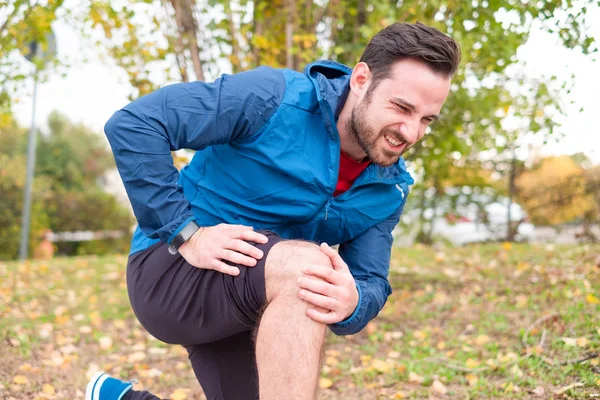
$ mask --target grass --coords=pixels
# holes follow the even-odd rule
[[[419,247],[394,250],[389,276],[394,292],[380,315],[358,334],[344,338],[329,334],[323,365],[320,399],[518,399],[545,398],[585,399],[600,396],[600,368],[597,356],[600,349],[600,267],[596,265],[600,245],[556,246],[498,244],[471,246],[456,249]],[[0,399],[81,399],[89,375],[99,368],[122,378],[137,378],[143,387],[163,398],[184,399],[204,399],[188,363],[185,350],[177,346],[166,345],[150,337],[137,322],[130,308],[125,285],[125,256],[58,258],[50,261],[0,263]]]

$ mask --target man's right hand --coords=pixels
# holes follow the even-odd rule
[[[229,265],[225,261],[250,267],[255,266],[258,259],[263,258],[263,252],[252,245],[248,241],[264,244],[268,242],[268,237],[254,231],[252,227],[239,225],[220,224],[212,227],[202,227],[185,243],[179,248],[179,252],[187,262],[198,268],[215,270],[227,274],[236,276],[240,273],[239,268]]]

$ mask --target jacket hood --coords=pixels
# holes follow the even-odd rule
[[[315,86],[319,103],[323,104],[327,104],[333,115],[334,121],[326,121],[327,125],[335,126],[336,122],[348,96],[349,88],[349,81],[352,73],[352,69],[345,65],[334,61],[325,60],[321,60],[310,64],[305,67],[304,72],[311,80]],[[391,180],[395,180],[400,176],[403,181],[410,185],[415,182],[407,170],[404,159],[401,157],[397,163],[389,167],[383,167],[377,166],[373,170],[378,179]],[[324,119],[329,117],[324,112]]]

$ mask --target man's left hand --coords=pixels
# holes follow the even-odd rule
[[[333,324],[344,320],[350,316],[356,308],[359,300],[359,296],[354,279],[350,272],[348,267],[337,251],[336,251],[323,242],[319,249],[330,258],[333,268],[321,265],[307,265],[303,270],[305,276],[298,278],[298,285],[300,286],[299,297],[310,304],[316,306],[319,310],[311,308],[307,309],[307,316],[317,322],[328,324]],[[321,278],[316,279],[311,277]]]

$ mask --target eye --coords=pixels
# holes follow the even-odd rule
[[[431,118],[423,118],[422,121],[425,125],[429,125],[435,121]]]

